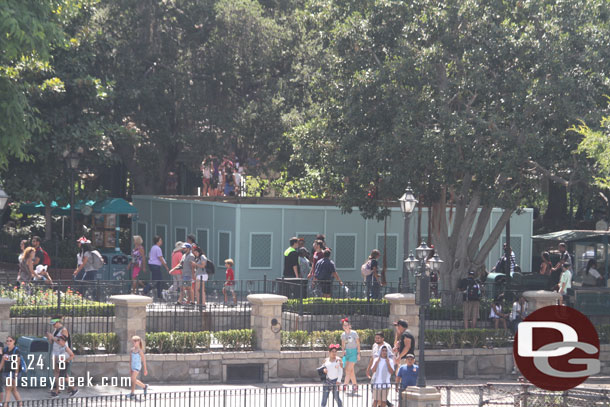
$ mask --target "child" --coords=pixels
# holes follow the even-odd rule
[[[502,312],[502,308],[501,299],[496,299],[492,305],[490,312],[490,317],[494,322],[494,329],[499,329],[500,322],[501,322],[504,330],[508,329],[507,328],[506,320],[508,315]]]
[[[400,392],[405,389],[409,386],[416,386],[419,369],[418,365],[414,364],[415,358],[413,354],[408,354],[406,358],[406,364],[400,367],[396,375],[396,383],[397,385],[396,390]]]
[[[373,407],[382,407],[386,404],[389,388],[392,386],[391,377],[394,372],[394,359],[388,356],[391,351],[387,346],[381,346],[379,357],[375,359],[372,369],[373,374],[372,383],[374,404],[373,402]]]
[[[52,285],[53,283],[52,279],[47,271],[48,266],[46,265],[37,265],[35,271],[35,275],[36,275],[33,279],[33,281],[42,281],[46,283],[48,285]]]
[[[237,305],[237,303],[234,285],[235,285],[234,273],[233,268],[234,263],[232,259],[225,259],[225,267],[227,268],[226,273],[226,280],[223,288],[224,300],[225,306],[228,302],[227,297],[227,291],[231,291],[234,305]]]
[[[326,374],[326,378],[323,390],[322,407],[326,407],[330,391],[332,390],[334,399],[338,407],[342,407],[342,402],[339,396],[339,391],[337,387],[337,383],[340,382],[343,372],[343,365],[341,359],[337,358],[337,353],[340,347],[338,344],[331,344],[329,347],[329,357],[324,362],[324,373]]]
[[[57,339],[57,346],[53,346],[52,355],[52,366],[54,366],[55,385],[50,397],[54,398],[59,396],[59,381],[63,379],[65,381],[62,387],[67,383],[69,383],[70,379],[68,373],[68,369],[71,362],[74,358],[74,354],[67,344],[68,338],[61,334]],[[74,396],[79,390],[75,387],[68,388],[70,396]]]
[[[130,365],[131,387],[131,392],[129,398],[131,399],[135,398],[135,390],[136,384],[143,388],[144,395],[147,395],[148,385],[144,384],[139,380],[137,378],[140,371],[143,367],[143,373],[145,377],[147,374],[146,359],[141,338],[138,336],[133,336],[131,340],[134,345],[130,353]]]

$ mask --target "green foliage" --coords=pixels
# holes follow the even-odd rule
[[[192,353],[201,352],[209,350],[211,341],[211,333],[208,331],[200,332],[163,332],[147,333],[145,343],[147,353],[156,353],[160,354],[169,353]]]
[[[10,317],[50,317],[57,314],[73,317],[91,317],[100,316],[107,317],[114,316],[115,307],[114,304],[98,303],[94,305],[66,305],[62,304],[59,308],[55,305],[43,306],[38,305],[22,306],[12,306],[10,310]]]
[[[213,333],[214,338],[220,342],[224,349],[240,350],[253,349],[255,346],[255,339],[254,334],[252,329],[243,329],[241,330],[232,330],[216,332]]]
[[[585,124],[581,124],[572,128],[583,138],[578,147],[578,152],[586,155],[594,164],[595,183],[601,188],[606,189],[610,188],[610,117],[604,117],[601,121],[599,129],[592,129]]]
[[[341,336],[344,331],[338,330],[336,331],[315,331],[311,332],[301,331],[281,331],[281,340],[282,348],[297,349],[327,349],[330,344],[341,344]],[[374,343],[375,333],[379,330],[367,329],[355,330],[358,334],[360,339],[361,348],[370,348]],[[393,343],[394,339],[394,330],[390,329],[383,329],[385,342]]]
[[[426,341],[431,347],[442,349],[465,348],[498,347],[512,346],[512,337],[507,331],[490,329],[471,329],[463,330],[441,329],[426,329],[425,336]]]
[[[332,315],[389,315],[389,302],[385,300],[351,299],[340,299],[311,297],[313,298],[303,298],[303,305],[302,309],[304,314],[319,315],[327,314]],[[300,312],[300,299],[290,299],[284,305],[284,310],[290,312]]]
[[[72,339],[72,349],[75,354],[80,355],[100,353],[111,354],[117,353],[119,349],[119,340],[116,333],[88,333],[84,334],[73,334]]]

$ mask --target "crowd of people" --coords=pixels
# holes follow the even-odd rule
[[[230,156],[221,158],[212,155],[204,159],[201,164],[200,169],[202,173],[202,183],[201,196],[241,196],[244,189],[245,178],[244,171],[244,167],[240,164],[237,156],[233,152]]]
[[[399,394],[409,386],[416,386],[419,368],[415,361],[414,351],[415,339],[408,329],[408,323],[404,320],[394,321],[396,341],[391,345],[385,341],[384,333],[380,331],[375,334],[375,342],[372,348],[372,352],[366,368],[366,374],[372,386],[373,392],[373,407],[393,406],[388,397],[393,387]],[[340,320],[343,330],[341,337],[341,345],[337,344],[329,345],[328,356],[324,361],[318,372],[324,384],[321,406],[326,407],[331,392],[337,406],[342,407],[341,392],[347,392],[351,390],[352,395],[358,395],[358,385],[355,373],[356,364],[361,362],[361,354],[360,339],[357,332],[353,330],[348,318]],[[342,385],[340,384],[345,372],[345,377]]]

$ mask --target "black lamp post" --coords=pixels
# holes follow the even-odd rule
[[[72,240],[75,238],[75,223],[74,202],[75,198],[74,185],[74,175],[79,165],[80,157],[83,152],[82,147],[78,147],[76,151],[65,150],[63,154],[64,159],[67,167],[70,171],[70,187],[71,191],[70,210],[70,225],[71,227],[70,232],[70,236]]]
[[[409,271],[406,262],[409,251],[409,231],[410,217],[415,207],[418,202],[415,198],[412,190],[409,184],[404,193],[399,199],[401,210],[404,215],[404,228],[403,251],[403,260],[402,281],[401,292],[406,293],[410,291]]]
[[[439,272],[443,262],[436,253],[428,262],[426,260],[433,249],[427,246],[426,242],[422,242],[416,250],[417,259],[411,253],[404,263],[405,263],[410,271],[414,272],[417,279],[416,296],[416,304],[420,306],[419,311],[419,336],[418,340],[419,356],[419,365],[420,369],[417,382],[417,387],[426,387],[425,368],[425,321],[426,309],[429,304],[430,296],[429,285],[430,279],[429,274],[430,270]]]

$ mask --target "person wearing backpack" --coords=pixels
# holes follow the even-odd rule
[[[104,263],[103,259],[98,251],[93,249],[90,243],[81,243],[81,249],[82,257],[83,261],[81,265],[77,267],[73,274],[74,276],[78,276],[82,269],[84,270],[84,274],[82,274],[82,281],[93,281],[95,277],[98,270],[103,267]],[[82,290],[86,291],[86,287],[83,287]]]
[[[17,389],[19,373],[24,369],[24,361],[16,344],[16,339],[12,336],[8,336],[6,340],[6,345],[3,349],[3,355],[0,364],[0,370],[2,373],[2,382],[5,387],[3,402],[5,404],[10,401],[12,393],[16,401],[21,401],[21,397]]]
[[[50,257],[46,251],[41,247],[41,238],[37,236],[33,236],[31,242],[32,240],[32,247],[35,247],[36,253],[33,264],[34,268],[38,265],[45,265],[49,267],[51,265],[51,261]]]
[[[474,278],[475,273],[472,271],[468,271],[468,276],[463,285],[464,289],[463,294],[463,311],[464,325],[465,329],[472,328],[476,328],[476,324],[478,319],[481,291],[480,282]]]
[[[361,267],[361,273],[364,279],[367,290],[367,297],[370,299],[380,299],[381,278],[378,273],[378,259],[380,256],[380,251],[377,249],[373,249],[371,253],[367,260]]]
[[[315,267],[314,281],[319,281],[320,288],[322,292],[322,296],[327,298],[331,298],[332,284],[332,279],[335,278],[343,287],[343,283],[340,278],[336,270],[335,264],[330,259],[331,252],[329,248],[324,251],[324,256],[322,260],[318,261]]]

